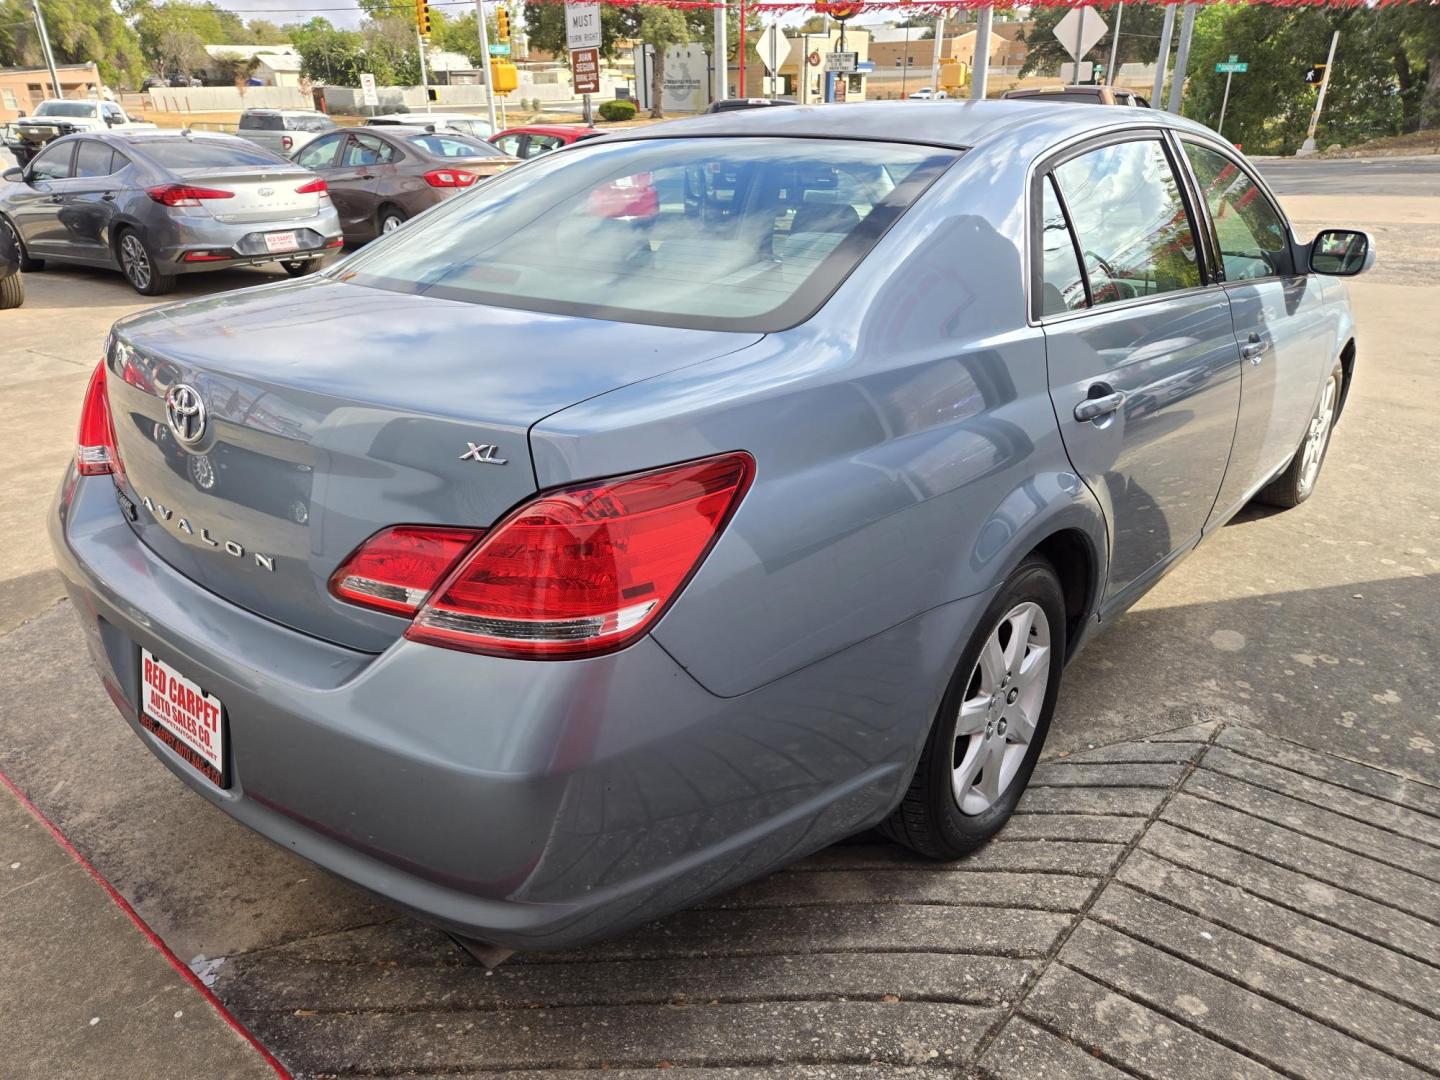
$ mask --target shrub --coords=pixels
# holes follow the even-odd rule
[[[617,100],[604,101],[599,107],[598,112],[601,119],[608,122],[621,121],[633,119],[637,111],[635,104],[628,100]]]

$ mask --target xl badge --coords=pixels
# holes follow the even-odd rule
[[[467,451],[460,456],[460,460],[497,465],[506,465],[508,459],[498,457],[498,446],[491,444],[477,444],[467,441]]]

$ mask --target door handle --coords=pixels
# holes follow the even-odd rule
[[[1074,416],[1077,421],[1084,422],[1094,421],[1115,412],[1124,405],[1127,395],[1122,391],[1116,391],[1100,396],[1087,398],[1074,407]]]
[[[1251,361],[1253,365],[1259,365],[1270,344],[1261,338],[1259,334],[1252,332],[1249,336],[1249,340],[1241,346],[1240,352],[1242,357]]]

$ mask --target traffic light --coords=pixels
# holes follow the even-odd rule
[[[515,65],[507,61],[492,59],[489,66],[490,80],[491,86],[496,93],[507,94],[515,90],[518,85],[518,73]]]
[[[497,6],[495,13],[497,42],[506,42],[510,41],[510,17],[507,9],[503,6]]]
[[[423,36],[428,36],[431,32],[431,19],[428,0],[414,0],[415,6],[415,20],[418,31]]]

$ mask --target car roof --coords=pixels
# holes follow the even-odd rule
[[[880,101],[833,105],[731,110],[607,133],[606,142],[697,136],[766,136],[852,139],[912,143],[965,149],[1009,130],[1025,129],[1027,134],[1052,136],[1055,140],[1130,124],[1144,127],[1164,126],[1209,133],[1202,125],[1156,110],[1139,114],[1130,110],[1056,109],[1047,103],[1015,99],[966,100],[936,102]]]
[[[315,109],[287,108],[268,108],[258,107],[244,109],[243,113],[270,115],[299,115],[310,116],[315,115],[323,116],[327,114]]]
[[[556,124],[554,125],[525,125],[508,128],[497,133],[496,137],[503,135],[517,133],[526,133],[564,135],[571,134],[582,135],[593,131],[585,124]],[[595,129],[594,134],[598,135],[607,133]]]
[[[404,122],[422,125],[439,120],[478,120],[489,123],[483,117],[462,113],[437,112],[423,113],[407,112],[409,113],[395,113],[381,114],[366,118],[367,122],[371,120],[393,121],[397,118],[404,118]]]

